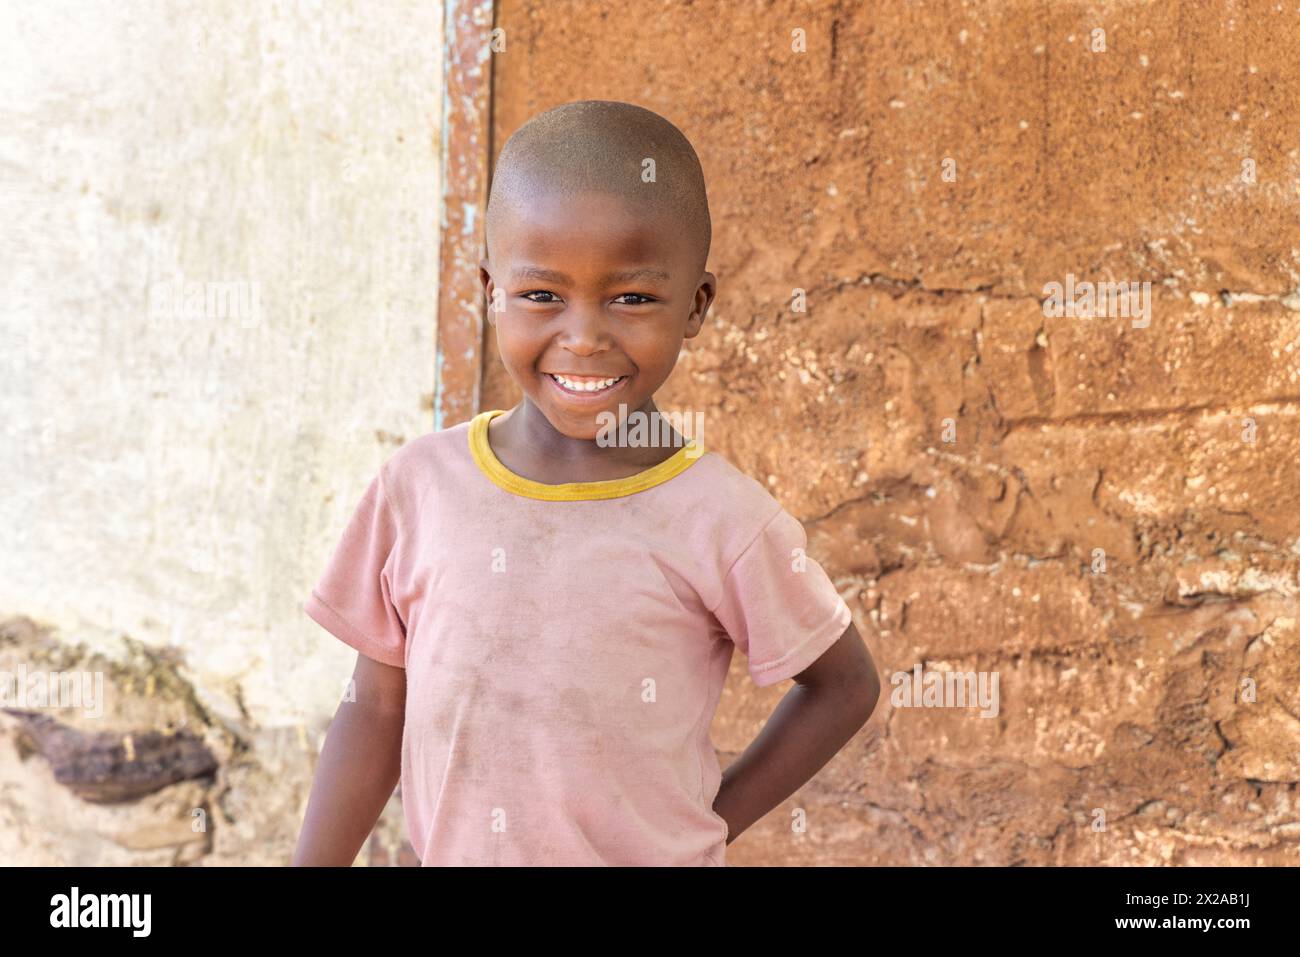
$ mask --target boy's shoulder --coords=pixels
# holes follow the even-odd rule
[[[395,476],[445,463],[451,453],[463,452],[468,456],[468,433],[471,423],[467,421],[451,427],[430,431],[406,441],[383,463],[388,476]]]
[[[468,442],[469,421],[447,428],[428,432],[406,441],[383,462],[380,468],[380,477],[385,490],[391,500],[408,507],[417,506],[429,489],[437,487],[454,487],[462,480],[465,466],[472,463]]]
[[[723,454],[706,449],[694,465],[696,484],[704,487],[711,498],[718,500],[719,504],[747,512],[774,512],[782,506],[761,483],[734,465]]]
[[[789,555],[789,549],[806,549],[808,542],[805,527],[764,485],[718,453],[707,451],[683,475],[696,473],[690,486],[693,491],[693,499],[687,512],[691,516],[684,529],[687,539],[699,555],[708,554],[715,558],[721,575],[725,576],[745,554],[759,554],[759,562],[770,561],[775,554]],[[680,488],[683,495],[688,491],[685,484]]]
[[[784,511],[782,504],[757,480],[731,463],[724,455],[707,449],[685,474],[691,476],[691,494],[693,499],[706,503],[706,508],[699,510],[705,520],[729,531],[727,539],[737,535],[745,541],[752,539],[778,515]]]

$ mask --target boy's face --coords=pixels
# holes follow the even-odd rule
[[[716,277],[695,271],[692,252],[681,238],[681,227],[669,217],[651,216],[611,194],[585,193],[575,197],[551,196],[509,211],[496,226],[490,243],[496,258],[486,257],[479,263],[503,363],[514,381],[557,431],[572,438],[595,439],[602,426],[598,413],[642,410],[673,370],[684,339],[696,336],[715,293]]]

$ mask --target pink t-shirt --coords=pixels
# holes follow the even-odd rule
[[[325,629],[369,658],[406,669],[406,712],[401,754],[402,799],[410,840],[423,865],[725,865],[727,825],[711,808],[722,778],[709,730],[736,646],[747,656],[749,676],[757,686],[769,686],[805,670],[843,634],[852,617],[821,565],[804,554],[805,530],[760,484],[697,444],[638,475],[610,481],[546,485],[512,474],[492,453],[486,432],[494,410],[463,424],[411,440],[384,463],[361,499],[304,611]]]

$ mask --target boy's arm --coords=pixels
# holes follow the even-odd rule
[[[822,768],[871,717],[880,695],[879,673],[867,647],[852,622],[841,638],[814,663],[794,678],[796,684],[782,700],[757,737],[734,763],[725,770],[713,808],[728,824],[728,846],[742,832],[792,794]]]
[[[329,727],[316,772],[302,829],[291,865],[295,866],[351,866],[400,779],[401,747],[405,707],[405,669],[375,661],[359,653],[353,676],[356,701],[342,701]]]

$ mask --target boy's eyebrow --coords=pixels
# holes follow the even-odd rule
[[[666,281],[670,279],[669,273],[653,267],[640,267],[632,269],[610,272],[601,277],[604,282],[626,282],[640,279]],[[566,284],[572,284],[572,279],[560,271],[533,266],[522,266],[512,271],[512,279],[517,282],[528,279]]]

